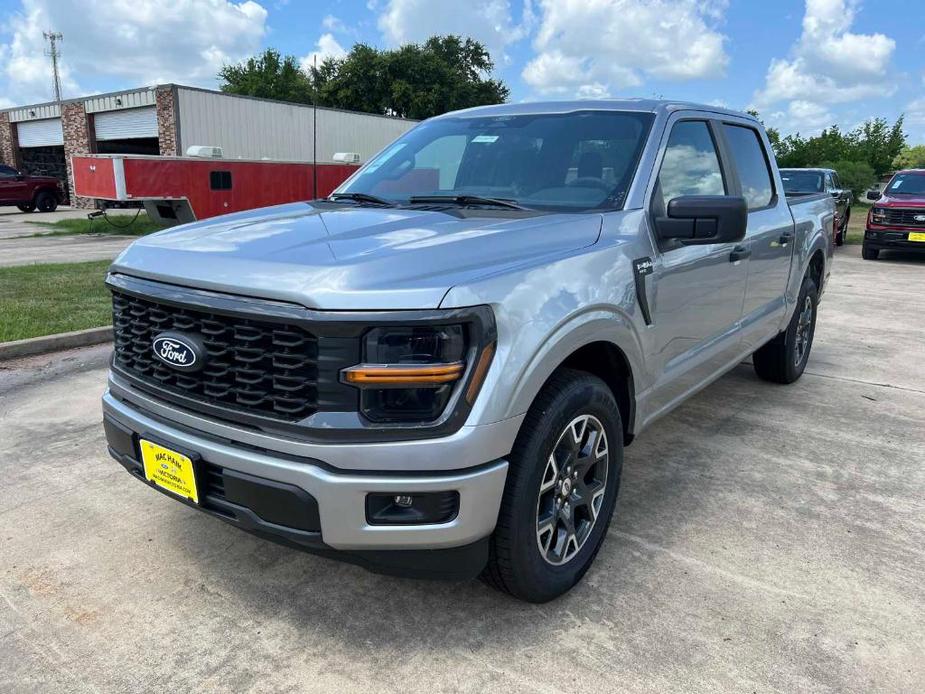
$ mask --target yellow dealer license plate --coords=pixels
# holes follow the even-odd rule
[[[149,441],[142,439],[140,443],[143,463],[146,479],[160,487],[195,503],[199,502],[194,471],[193,461],[189,457]]]
[[[919,232],[910,232],[908,235],[908,240],[910,241],[925,242],[925,233]]]

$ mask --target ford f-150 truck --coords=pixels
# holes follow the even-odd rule
[[[925,169],[911,169],[896,172],[882,192],[868,192],[868,199],[875,201],[873,207],[869,210],[862,247],[862,258],[869,260],[875,260],[879,257],[880,251],[892,249],[906,251],[925,252]]]
[[[325,199],[249,211],[174,228],[137,240],[112,265],[106,281],[113,294],[114,352],[103,408],[109,451],[133,476],[173,498],[260,536],[390,573],[461,579],[478,576],[521,599],[540,602],[559,596],[582,578],[602,544],[617,500],[624,446],[663,414],[751,355],[759,377],[781,384],[799,379],[810,355],[819,300],[831,268],[835,202],[825,193],[788,202],[766,135],[756,119],[736,112],[683,103],[629,100],[503,105],[453,112],[424,122],[381,152]],[[174,533],[163,542],[185,542]]]
[[[843,246],[846,240],[850,216],[853,194],[851,190],[843,187],[836,171],[824,168],[782,168],[780,172],[784,188],[785,195],[792,199],[802,195],[813,195],[824,192],[832,196],[835,201],[835,246]]]
[[[36,210],[43,212],[53,212],[64,199],[63,185],[60,180],[49,176],[34,176],[26,174],[10,166],[0,165],[0,206],[15,206],[24,212],[32,212]]]

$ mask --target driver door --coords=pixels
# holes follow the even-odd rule
[[[654,382],[647,408],[651,418],[664,412],[738,359],[741,347],[738,327],[742,315],[748,265],[747,252],[739,259],[740,244],[728,243],[686,246],[676,241],[662,241],[653,264],[652,324],[649,332]],[[721,154],[714,123],[705,119],[679,119],[669,126],[670,131],[650,206],[650,219],[662,215],[670,199],[684,195],[731,195],[733,186]]]

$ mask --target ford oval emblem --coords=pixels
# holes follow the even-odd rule
[[[925,222],[925,215],[918,215],[914,216],[914,221],[919,222]]]
[[[184,371],[195,371],[202,368],[205,354],[204,348],[199,340],[193,337],[177,333],[170,332],[157,334],[152,343],[154,355],[162,362],[176,369]]]

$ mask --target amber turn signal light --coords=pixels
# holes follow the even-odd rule
[[[415,386],[425,386],[438,385],[457,381],[463,374],[465,365],[461,361],[447,364],[423,365],[359,365],[343,370],[345,383],[357,386],[385,386],[392,385]]]

